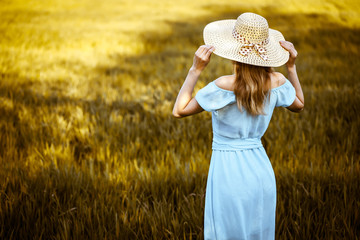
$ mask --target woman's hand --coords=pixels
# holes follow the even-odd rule
[[[290,53],[290,56],[288,62],[286,64],[287,67],[290,68],[294,67],[295,65],[295,61],[298,54],[294,46],[291,42],[287,41],[279,41],[281,46],[285,49]]]
[[[203,70],[207,65],[210,61],[210,59],[212,52],[216,49],[212,46],[206,45],[201,45],[195,53],[194,59],[193,60],[193,64],[191,68],[196,71],[199,72],[203,71]]]
[[[204,45],[199,47],[195,54],[192,67],[190,69],[181,89],[180,90],[173,108],[173,115],[176,117],[183,117],[195,114],[203,111],[203,110],[196,100],[192,95],[195,85],[200,75],[203,70],[207,65],[209,63],[212,52],[216,49],[212,46]]]
[[[286,108],[290,110],[290,111],[299,112],[303,110],[304,108],[304,97],[300,82],[299,81],[296,69],[295,62],[296,58],[298,54],[294,46],[291,42],[287,41],[280,41],[280,45],[290,53],[290,56],[288,62],[286,63],[288,74],[288,78],[291,83],[294,87],[296,92],[296,97],[294,101],[291,105]]]

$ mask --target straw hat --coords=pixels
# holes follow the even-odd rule
[[[235,20],[223,20],[210,23],[204,28],[203,36],[206,45],[211,45],[215,47],[214,53],[219,56],[236,61],[253,65],[262,66],[277,67],[286,63],[289,58],[289,53],[280,45],[279,41],[284,40],[283,35],[278,31],[269,28],[267,21],[264,17],[253,13],[243,13]]]

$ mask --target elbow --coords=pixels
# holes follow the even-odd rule
[[[171,114],[174,116],[172,117],[178,118],[182,118],[182,116],[176,113]]]
[[[182,118],[183,116],[178,113],[179,112],[174,109],[172,113],[173,117],[178,118]]]
[[[288,107],[288,110],[293,111],[291,112],[299,113],[303,111],[304,109],[304,101],[303,99],[301,100],[297,98],[296,98],[292,105]]]
[[[302,103],[299,107],[297,112],[299,113],[303,111],[304,109],[305,104],[304,106],[304,100],[302,100]]]
[[[304,108],[304,104],[301,105],[296,108],[292,110],[294,111],[292,112],[299,113],[303,112]]]

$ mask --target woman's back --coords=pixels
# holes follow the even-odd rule
[[[268,93],[269,98],[265,98],[264,109],[264,115],[251,115],[244,108],[241,112],[237,105],[235,94],[231,89],[231,84],[235,77],[230,75],[222,77],[210,83],[205,87],[199,91],[195,97],[201,107],[207,111],[212,112],[213,130],[214,134],[213,147],[215,147],[219,144],[224,144],[231,145],[228,141],[239,142],[232,139],[257,139],[261,144],[260,139],[267,129],[272,116],[273,111],[276,106],[289,106],[295,100],[295,89],[287,79],[281,74],[271,74],[271,83],[272,88]]]

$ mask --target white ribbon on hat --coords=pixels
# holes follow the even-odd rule
[[[259,55],[262,59],[266,61],[268,58],[266,54],[267,49],[263,46],[269,42],[269,39],[266,39],[260,43],[252,43],[244,37],[237,32],[235,28],[234,27],[233,33],[232,33],[234,38],[238,41],[244,45],[240,48],[239,53],[244,56],[246,56],[254,49]]]

